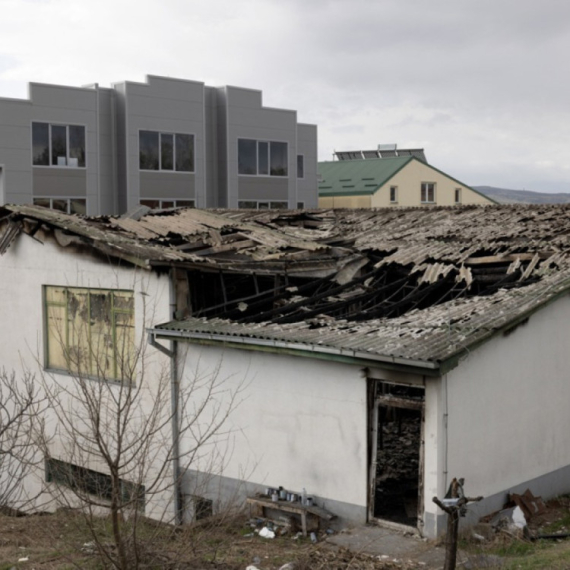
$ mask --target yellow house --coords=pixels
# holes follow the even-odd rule
[[[397,156],[386,158],[376,158],[341,160],[318,163],[319,183],[319,208],[361,208],[403,206],[427,206],[431,205],[448,206],[464,204],[495,204],[493,200],[428,164],[415,156]]]

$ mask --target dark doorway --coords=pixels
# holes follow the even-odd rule
[[[372,518],[379,519],[414,527],[418,526],[421,507],[422,456],[424,393],[423,387],[400,386],[377,381],[373,408],[372,445],[370,514]]]

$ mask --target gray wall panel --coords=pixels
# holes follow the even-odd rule
[[[87,193],[87,175],[85,169],[70,169],[43,167],[34,167],[33,172],[33,192],[34,196],[85,196]]]
[[[160,172],[140,172],[140,195],[141,199],[148,198],[158,198],[167,199],[171,198],[182,199],[195,199],[195,176],[191,174]]]
[[[262,91],[231,86],[225,87],[229,106],[230,105],[236,107],[244,107],[254,109],[259,109],[262,105]]]
[[[256,177],[240,176],[238,181],[239,195],[239,200],[275,200],[279,201],[288,200],[289,180],[275,177]]]

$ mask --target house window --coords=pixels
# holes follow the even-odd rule
[[[261,210],[266,209],[287,209],[289,204],[285,201],[238,201],[238,209],[257,209]]]
[[[139,169],[144,170],[187,172],[194,172],[194,136],[190,134],[174,133],[163,133],[155,131],[149,131],[141,130],[139,133]]]
[[[33,203],[34,205],[52,209],[61,211],[68,214],[86,215],[86,198],[34,198]]]
[[[38,122],[32,122],[32,141],[33,165],[37,166],[86,167],[85,138],[85,127],[77,125],[60,125]]]
[[[398,198],[397,191],[398,190],[397,186],[391,186],[390,189],[390,203],[396,203],[398,202]]]
[[[52,458],[47,458],[45,469],[46,482],[60,484],[72,489],[76,492],[91,495],[107,501],[112,501],[112,480],[109,475]],[[123,504],[135,502],[140,509],[144,509],[145,497],[145,487],[120,479],[120,494]]]
[[[49,369],[64,371],[83,377],[95,377],[108,380],[131,381],[133,377],[134,351],[134,299],[132,291],[93,289],[53,286],[44,286],[43,290],[45,307],[45,366]]]
[[[421,203],[435,203],[435,183],[423,182],[421,185]]]
[[[461,202],[461,188],[456,188],[455,191],[455,202],[456,204],[460,204]]]
[[[301,178],[300,179],[304,178],[304,155],[297,155],[297,178]]]
[[[147,199],[139,201],[141,205],[146,206],[152,209],[156,209],[179,208],[185,207],[194,208],[195,206],[195,201],[193,200],[160,199]]]
[[[305,205],[304,206],[304,202],[297,202],[297,209],[304,209]]]
[[[238,174],[243,175],[276,176],[288,176],[288,146],[286,142],[266,141],[260,141],[249,139],[238,139]]]

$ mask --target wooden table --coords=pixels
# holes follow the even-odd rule
[[[334,519],[336,516],[322,508],[315,506],[307,506],[303,505],[299,502],[292,502],[281,500],[276,502],[264,496],[257,496],[255,497],[247,497],[246,503],[257,507],[261,510],[263,518],[267,518],[265,515],[267,509],[271,509],[286,513],[296,514],[300,516],[303,536],[307,537],[307,516],[316,518],[319,524],[321,519],[329,521]]]

